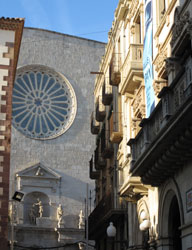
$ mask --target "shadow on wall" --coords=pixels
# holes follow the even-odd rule
[[[61,188],[60,195],[71,199],[80,202],[84,201],[84,200],[86,197],[87,187],[87,183],[79,179],[66,174],[56,170],[57,173],[62,177],[61,180]],[[94,189],[94,185],[89,183],[89,187],[88,185],[89,191]]]

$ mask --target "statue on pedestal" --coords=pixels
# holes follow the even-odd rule
[[[30,224],[36,224],[36,215],[35,206],[34,203],[30,209],[29,214]]]
[[[79,242],[78,245],[79,246],[79,250],[84,250],[85,248],[85,243],[81,242]]]
[[[61,227],[62,222],[63,218],[63,211],[62,206],[60,203],[57,209],[57,213],[58,227]]]
[[[43,206],[41,200],[38,198],[36,203],[33,204],[29,211],[29,216],[30,224],[36,224],[36,218],[42,218],[43,214]]]
[[[84,211],[80,210],[79,217],[79,221],[78,228],[80,229],[84,229],[85,227],[85,222],[83,212]]]
[[[37,199],[37,203],[32,204],[38,206],[38,216],[36,216],[41,218],[43,215],[43,206],[41,201],[38,197]]]

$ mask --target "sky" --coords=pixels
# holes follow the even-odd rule
[[[119,0],[2,0],[0,8],[0,17],[7,17],[12,18],[18,17],[25,18],[25,27],[29,27],[45,29],[85,38],[99,41],[103,42],[107,42],[108,32],[112,26],[112,22],[114,19],[114,13],[117,6]]]

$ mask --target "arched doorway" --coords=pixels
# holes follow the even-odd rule
[[[174,195],[171,202],[169,210],[168,225],[168,232],[170,240],[170,250],[182,250],[181,233],[180,229],[178,228],[182,225],[181,224],[180,214],[178,201],[176,195]]]
[[[159,200],[159,232],[160,244],[162,248],[162,249],[171,250],[182,250],[182,245],[181,232],[180,227],[184,224],[183,207],[182,201],[179,189],[174,185],[175,184],[170,182],[168,186],[166,186],[164,190],[163,189]]]

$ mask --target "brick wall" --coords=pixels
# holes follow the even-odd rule
[[[0,249],[6,250],[8,243],[8,214],[9,192],[9,180],[10,162],[11,128],[12,101],[12,91],[18,56],[23,26],[23,20],[17,19],[7,19],[1,18],[0,21]]]

